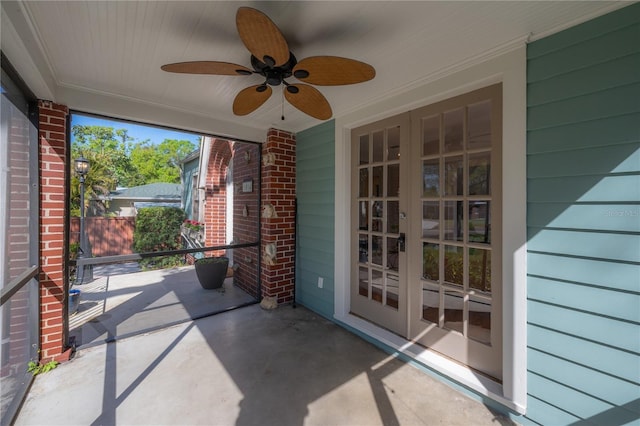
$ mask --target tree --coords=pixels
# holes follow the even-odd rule
[[[97,199],[101,196],[108,195],[112,188],[114,188],[116,183],[105,163],[101,161],[101,156],[91,151],[86,151],[82,154],[90,163],[90,168],[89,172],[85,177],[85,207],[88,207],[90,199]],[[72,171],[70,197],[70,212],[71,216],[80,216],[80,199],[79,178],[75,171]],[[97,202],[97,206],[103,213],[106,209],[103,202]],[[75,159],[80,156],[74,154],[72,148],[72,168],[75,163]]]
[[[135,178],[137,173],[128,156],[132,139],[125,129],[115,129],[111,127],[75,125],[72,128],[74,139],[71,149],[72,166],[80,155],[90,161],[90,170],[85,179],[85,207],[89,206],[89,200],[108,195],[110,191],[114,190],[119,186],[128,186]],[[71,185],[71,196],[70,209],[71,215],[79,215],[80,209],[80,200],[79,179],[76,174],[72,172]],[[95,205],[102,211],[106,211],[104,202],[98,201]]]
[[[196,148],[194,144],[187,140],[181,140],[165,139],[162,143],[154,146],[147,140],[134,145],[131,151],[131,161],[138,173],[141,180],[145,183],[165,182],[170,183],[180,183],[180,161],[183,159]]]
[[[135,142],[125,129],[114,129],[114,127],[74,125],[72,129],[74,143],[71,148],[71,160],[73,165],[76,158],[83,156],[90,161],[90,170],[85,179],[85,202],[87,207],[90,199],[99,200],[101,196],[106,196],[118,187],[129,187],[158,182],[180,183],[180,161],[196,148],[191,141],[167,139],[155,147],[149,140]],[[79,177],[72,172],[70,209],[72,215],[79,215],[80,207]],[[94,203],[100,212],[106,211],[106,206],[102,200]]]
[[[113,190],[118,186],[128,187],[137,180],[137,172],[129,159],[133,138],[129,137],[126,129],[115,129],[111,127],[74,125],[72,131],[75,141],[72,147],[72,158],[74,159],[81,155],[90,160],[89,155],[106,167],[105,171],[109,176],[104,181],[109,184],[109,190]]]

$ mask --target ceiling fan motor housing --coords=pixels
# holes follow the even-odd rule
[[[252,55],[251,58],[251,62],[252,66],[257,73],[264,76],[266,79],[266,84],[273,86],[277,86],[283,83],[285,79],[291,77],[293,74],[293,69],[296,65],[297,61],[294,55],[290,53],[289,61],[280,66],[271,66],[261,61]]]

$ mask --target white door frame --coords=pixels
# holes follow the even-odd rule
[[[335,133],[335,267],[334,319],[374,339],[392,350],[406,354],[418,362],[447,376],[457,382],[520,413],[526,413],[527,386],[526,381],[526,120],[526,51],[525,40],[521,39],[493,51],[487,55],[453,66],[400,91],[346,115],[336,118]],[[350,298],[350,204],[350,186],[343,183],[350,181],[351,170],[350,134],[352,129],[412,109],[433,103],[483,87],[501,82],[503,86],[503,219],[502,226],[504,238],[502,247],[503,305],[503,384],[498,383],[431,351],[421,349],[410,342],[361,319],[349,314]]]

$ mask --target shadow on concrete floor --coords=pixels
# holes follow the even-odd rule
[[[93,272],[94,280],[90,283],[72,287],[81,291],[78,311],[69,317],[69,338],[75,342],[76,347],[99,344],[192,320],[256,302],[256,299],[233,285],[233,278],[227,278],[222,288],[214,290],[205,290],[199,284],[193,266],[147,271],[141,271],[136,263],[95,267]]]
[[[39,424],[179,424],[287,426],[292,425],[491,425],[511,423],[507,418],[495,414],[487,407],[393,356],[383,352],[364,340],[303,307],[282,306],[273,311],[266,311],[255,305],[110,343],[79,350],[76,358],[37,378],[16,421],[16,425]]]

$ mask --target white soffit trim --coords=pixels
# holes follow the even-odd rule
[[[56,101],[55,96],[57,85],[54,75],[51,70],[50,64],[42,52],[41,46],[37,38],[32,37],[33,32],[30,20],[25,19],[24,10],[21,3],[15,2],[1,2],[1,49],[31,91],[40,99]],[[19,24],[19,32],[14,25],[14,22]]]
[[[140,123],[165,126],[197,133],[214,135],[231,139],[237,139],[255,142],[264,140],[266,130],[221,120],[202,113],[188,112],[178,109],[170,108],[165,105],[148,102],[144,102],[139,99],[108,95],[104,92],[83,88],[72,88],[68,86],[59,87],[58,102],[68,106],[72,109],[82,112],[135,121]]]
[[[417,361],[486,396],[520,413],[526,412],[526,359],[526,146],[526,37],[499,55],[490,53],[488,59],[483,62],[477,57],[472,66],[436,79],[426,78],[427,83],[336,119],[335,134],[335,259],[334,318],[395,349],[413,357]],[[503,319],[505,326],[503,332],[503,386],[491,381],[481,380],[470,370],[449,361],[434,352],[410,350],[410,342],[396,336],[392,339],[385,330],[349,314],[350,292],[350,185],[343,185],[351,179],[350,129],[480,88],[498,82],[503,83],[503,207],[509,206],[509,219],[503,221],[503,274],[505,285],[503,297]]]

